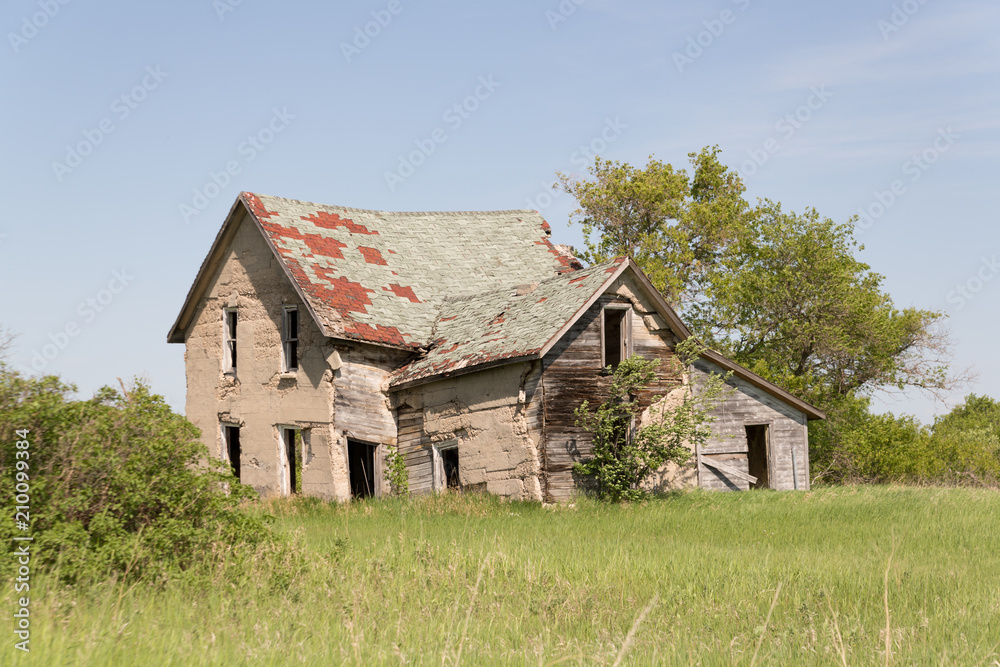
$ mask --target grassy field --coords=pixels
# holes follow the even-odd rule
[[[608,506],[582,500],[572,507],[549,508],[479,496],[448,496],[411,501],[392,500],[339,506],[305,501],[272,503],[265,507],[304,547],[309,567],[282,586],[267,584],[267,574],[222,589],[178,584],[162,592],[109,586],[84,592],[62,592],[41,579],[32,582],[32,653],[15,655],[12,633],[4,633],[1,664],[82,665],[508,664],[676,664],[727,665],[800,664],[995,665],[1000,653],[1000,493],[966,489],[846,487],[799,493],[754,492],[734,494],[694,492],[635,506]],[[2,609],[15,608],[9,584]]]

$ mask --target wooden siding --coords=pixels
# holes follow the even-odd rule
[[[432,448],[423,431],[423,410],[406,405],[401,405],[397,411],[398,429],[397,444],[400,453],[404,458],[409,474],[409,491],[414,494],[426,494],[433,491],[433,467]]]
[[[335,403],[334,412],[336,429],[351,438],[374,444],[396,444],[396,424],[391,410],[387,407],[383,388],[387,383],[388,375],[405,357],[405,353],[362,344],[355,344],[340,350],[343,361],[335,379]]]
[[[543,495],[549,502],[570,499],[575,489],[572,465],[591,453],[591,436],[575,425],[574,409],[586,400],[593,406],[606,398],[611,377],[602,374],[602,344],[601,313],[604,306],[610,303],[627,303],[612,293],[602,296],[573,326],[544,358],[541,385],[543,412],[541,416],[544,435],[541,455],[543,470]],[[660,360],[657,382],[639,397],[642,407],[647,407],[654,396],[666,394],[680,384],[679,374],[674,367],[672,349],[662,337],[648,330],[634,305],[631,311],[632,352],[646,358]]]
[[[730,390],[712,413],[716,420],[713,424],[713,437],[701,454],[721,460],[743,472],[749,472],[745,425],[767,424],[769,433],[769,474],[770,488],[786,490],[796,488],[792,473],[792,450],[795,454],[799,489],[809,489],[808,464],[808,438],[805,415],[785,403],[742,380],[734,377],[729,380]],[[744,480],[731,478],[709,466],[702,465],[699,469],[700,485],[705,488],[725,490],[748,489],[748,483]],[[722,368],[700,359],[691,371],[696,385],[708,373],[723,373]]]

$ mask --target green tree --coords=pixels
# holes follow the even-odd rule
[[[742,365],[827,411],[830,421],[810,424],[814,469],[845,470],[835,459],[850,450],[848,437],[859,414],[868,414],[867,396],[882,389],[916,387],[934,392],[949,391],[965,379],[948,372],[951,345],[940,312],[913,308],[898,309],[883,288],[884,277],[856,258],[864,248],[854,240],[854,219],[839,224],[809,208],[802,214],[783,211],[780,204],[766,199],[751,207],[744,199],[744,187],[738,175],[719,163],[717,147],[690,154],[693,175],[651,159],[645,170],[596,158],[588,179],[574,179],[561,175],[563,189],[577,197],[580,207],[570,218],[583,224],[587,250],[584,258],[594,262],[616,254],[631,254],[675,306],[698,338]]]
[[[707,269],[716,263],[721,252],[744,226],[749,207],[743,198],[744,187],[740,177],[718,161],[718,146],[688,155],[693,169],[691,174],[652,158],[645,169],[597,157],[590,171],[591,179],[579,179],[560,173],[560,187],[577,199],[579,206],[571,218],[582,224],[586,247],[580,258],[595,263],[623,255],[630,255],[639,262],[656,286],[671,303],[681,305],[701,299]]]
[[[980,483],[996,485],[1000,479],[1000,402],[988,397],[969,394],[963,402],[946,415],[937,418],[931,428],[927,468],[918,472],[925,478],[951,477],[951,481],[966,483]]]

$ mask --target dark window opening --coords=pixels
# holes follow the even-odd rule
[[[757,482],[750,485],[750,489],[769,488],[769,468],[768,464],[769,438],[769,432],[768,425],[749,425],[745,427],[748,449],[748,471],[750,475],[757,478]]]
[[[288,308],[284,310],[284,349],[285,371],[295,371],[298,367],[298,362],[297,352],[299,332],[298,312],[297,308]]]
[[[225,310],[226,321],[225,332],[226,336],[227,368],[228,371],[235,371],[237,367],[237,311],[233,310]]]
[[[226,448],[228,460],[232,468],[232,472],[235,478],[239,481],[241,472],[241,457],[240,434],[240,427],[227,425],[224,429]]]
[[[348,439],[348,464],[352,497],[357,498],[367,498],[375,495],[375,446]]]
[[[461,486],[459,475],[459,462],[458,447],[442,450],[441,455],[445,486],[448,489],[459,489]]]
[[[288,469],[288,491],[289,495],[301,492],[301,470],[302,464],[298,444],[300,440],[299,436],[300,430],[289,428],[284,430],[284,442],[286,458]]]
[[[616,309],[606,308],[603,312],[604,319],[603,324],[604,339],[603,343],[604,351],[604,360],[603,367],[611,366],[613,371],[627,356],[627,325],[626,316],[629,311],[625,309]]]

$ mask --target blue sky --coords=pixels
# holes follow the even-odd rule
[[[839,222],[864,210],[861,258],[882,274],[897,305],[947,311],[955,345],[954,367],[975,369],[979,379],[943,404],[913,391],[884,398],[879,406],[929,421],[970,391],[1000,397],[1000,363],[995,352],[1000,296],[1000,7],[991,2],[854,0],[816,3],[759,1],[670,2],[575,0],[478,4],[408,0],[344,3],[183,0],[171,3],[10,0],[2,9],[2,121],[4,214],[0,220],[0,324],[19,336],[10,359],[16,366],[59,374],[87,395],[118,377],[144,376],[181,411],[184,404],[183,346],[164,342],[194,276],[233,201],[241,190],[346,206],[390,210],[539,209],[553,227],[554,241],[581,245],[580,227],[566,225],[573,201],[548,189],[557,171],[581,173],[593,153],[643,166],[650,154],[680,167],[690,152],[718,143],[725,163],[742,171],[751,198],[770,197],[796,212],[810,205]]]

